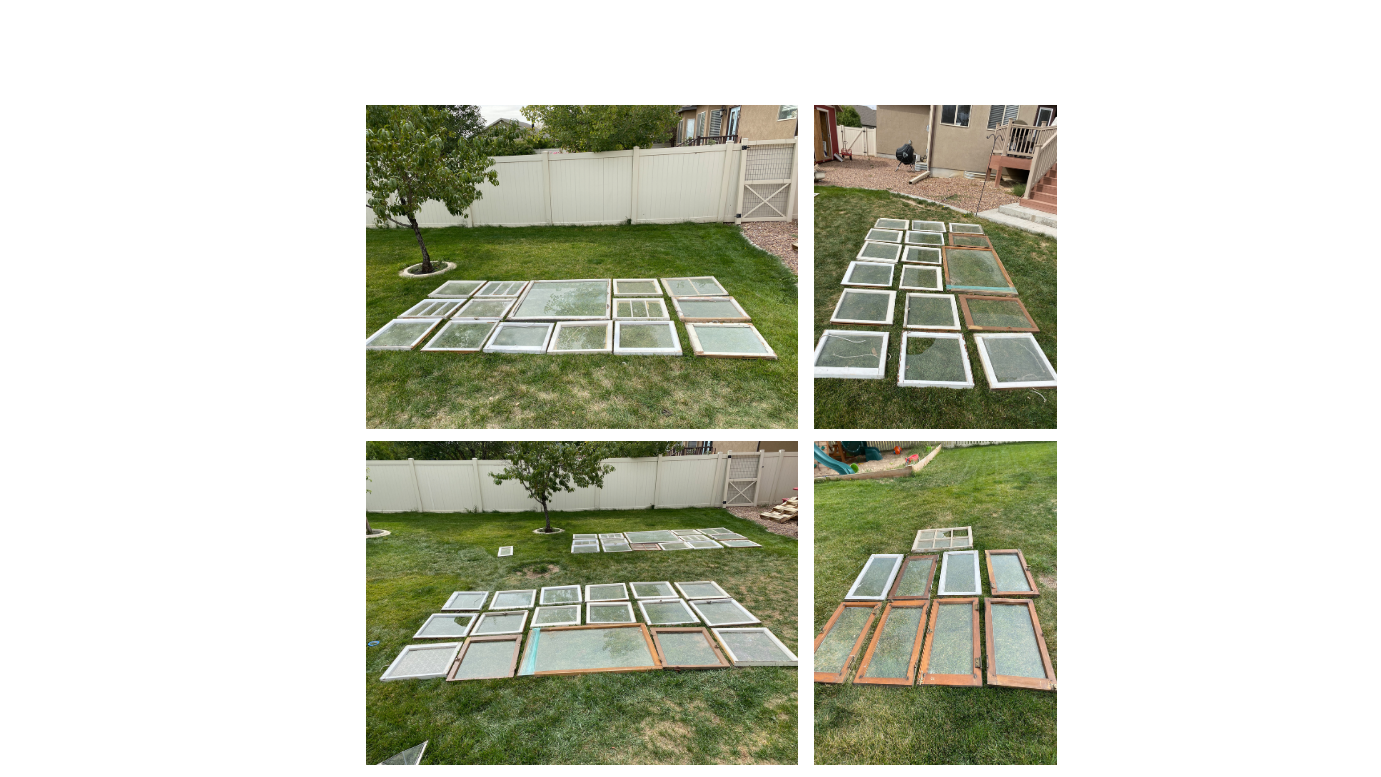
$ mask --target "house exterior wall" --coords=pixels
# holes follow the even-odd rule
[[[928,127],[930,116],[930,105],[877,105],[876,153],[880,156],[893,157],[896,150],[910,140],[919,157],[926,153],[928,138]]]
[[[969,127],[959,127],[937,123],[933,159],[930,164],[935,173],[941,177],[947,172],[983,172],[987,170],[993,146],[987,128],[992,105],[971,105]],[[1034,126],[1038,105],[1020,105],[1017,119]]]
[[[713,453],[728,453],[764,451],[769,452],[785,451],[794,452],[798,450],[798,441],[714,441],[713,448]]]
[[[738,131],[741,140],[761,140],[786,139],[794,137],[796,133],[797,119],[777,121],[780,105],[741,105],[740,109]],[[688,116],[697,118],[696,136],[706,136],[709,127],[700,125],[699,114],[705,113],[705,124],[708,125],[711,111],[718,109],[723,111],[720,135],[728,132],[729,112],[736,105],[697,105],[694,109],[680,112],[677,133],[677,143],[684,142],[685,120]]]

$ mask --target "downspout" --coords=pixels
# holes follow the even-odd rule
[[[928,124],[927,151],[926,158],[927,170],[933,174],[934,163],[933,158],[934,139],[936,126],[937,106],[929,105],[930,113]]]

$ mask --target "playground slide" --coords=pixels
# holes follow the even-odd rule
[[[875,447],[869,446],[863,441],[843,441],[842,444],[846,453],[851,456],[862,455],[869,461],[877,461],[882,459],[881,452]]]
[[[817,446],[813,446],[815,461],[842,474],[853,474],[852,468],[832,458],[825,453]]]

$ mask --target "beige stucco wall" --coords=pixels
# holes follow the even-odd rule
[[[929,105],[877,105],[877,119],[876,141],[879,155],[890,157],[894,156],[895,150],[910,140],[919,157],[925,155],[928,137]]]
[[[972,105],[969,127],[957,127],[937,123],[934,156],[930,163],[933,169],[981,172],[986,171],[992,149],[993,140],[987,137],[990,133],[987,127],[992,105]],[[1020,105],[1017,119],[1034,126],[1038,105]]]
[[[797,124],[802,106],[798,106],[797,118],[777,121],[780,105],[744,105],[740,111],[739,133],[741,140],[763,140],[786,139],[795,137]]]
[[[713,446],[714,453],[741,452],[752,452],[760,450],[767,452],[787,451],[794,452],[798,450],[798,441],[714,441]]]

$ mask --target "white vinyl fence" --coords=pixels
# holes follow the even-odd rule
[[[554,496],[548,509],[563,511],[704,507],[722,507],[726,499],[726,478],[733,464],[736,487],[731,495],[745,493],[740,479],[745,459],[756,459],[758,480],[752,504],[771,505],[797,494],[797,452],[764,452],[607,459],[616,469],[604,478],[604,488],[586,488]],[[506,460],[416,460],[367,460],[369,478],[366,510],[370,512],[510,512],[541,511],[540,504],[529,498],[521,485],[511,480],[496,486],[490,475],[503,471]]]
[[[730,144],[604,152],[493,157],[500,185],[480,184],[481,198],[471,206],[466,217],[452,216],[439,201],[426,201],[416,216],[420,227],[570,225],[609,225],[633,223],[788,221],[794,217],[796,202],[796,139],[739,142]],[[366,227],[376,226],[374,213],[366,206]]]
[[[837,127],[840,135],[838,148],[851,150],[855,158],[878,155],[875,128],[863,128],[847,127],[842,125]]]

